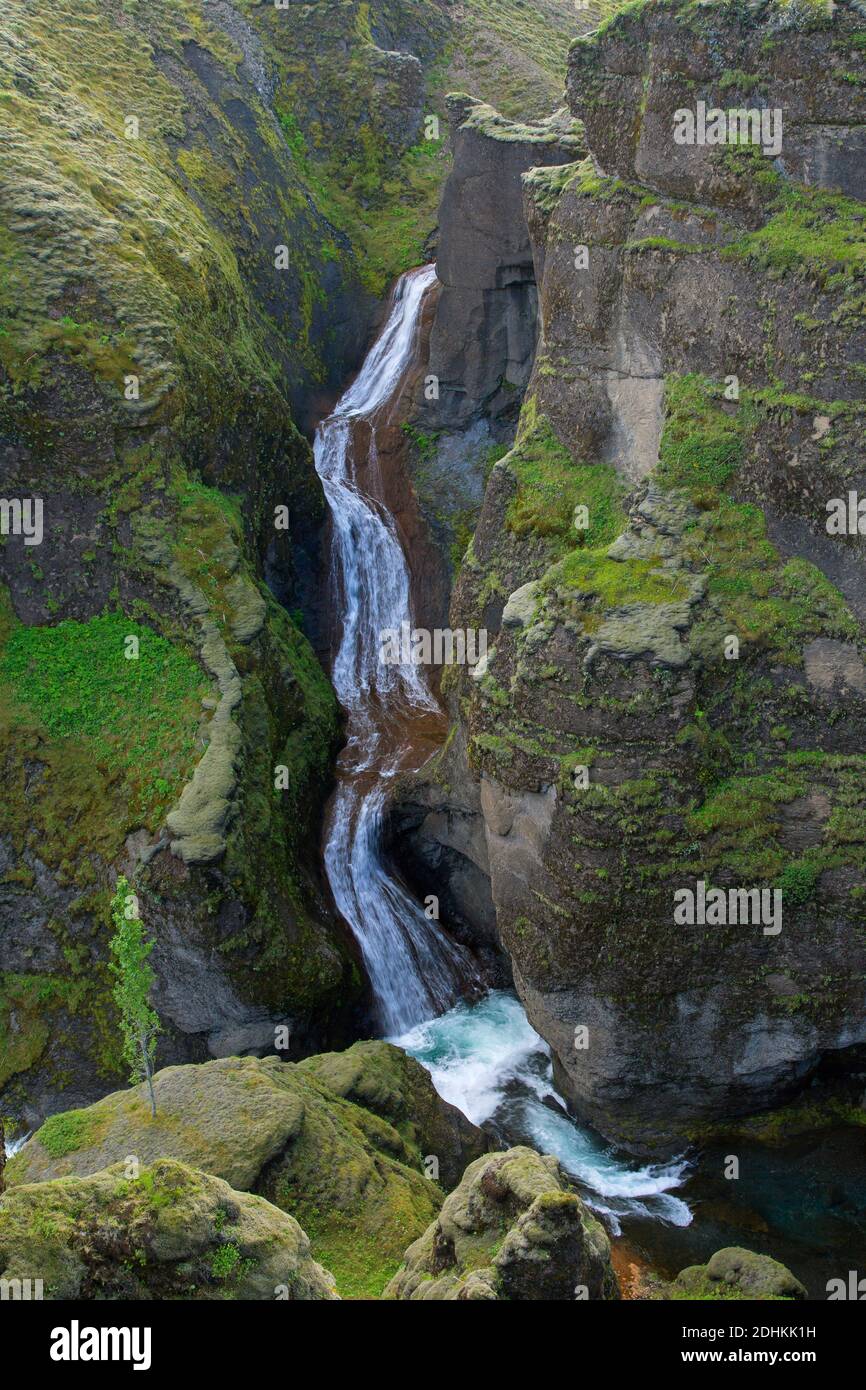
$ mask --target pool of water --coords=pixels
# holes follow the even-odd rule
[[[463,1003],[393,1040],[426,1065],[440,1094],[476,1122],[493,1130],[507,1144],[523,1143],[556,1155],[615,1240],[620,1238],[639,1263],[670,1279],[688,1264],[703,1263],[716,1250],[733,1244],[774,1256],[793,1271],[814,1298],[825,1298],[827,1281],[857,1269],[866,1277],[866,1130],[839,1128],[771,1147],[736,1140],[661,1164],[644,1164],[616,1150],[591,1129],[572,1120],[553,1086],[550,1050],[529,1023],[518,999],[508,991],[495,991],[473,1004]],[[726,1157],[734,1152],[739,1159],[739,1178],[725,1179]]]

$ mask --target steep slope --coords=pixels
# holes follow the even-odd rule
[[[862,537],[827,534],[828,502],[862,486],[864,204],[855,198],[863,117],[863,21],[855,8],[638,5],[572,48],[568,93],[573,114],[583,121],[591,158],[561,170],[535,169],[524,181],[539,292],[541,335],[514,449],[494,467],[452,604],[453,626],[488,628],[493,650],[474,674],[462,671],[451,704],[458,727],[427,781],[409,791],[396,823],[413,826],[413,860],[489,873],[497,926],[530,1018],[554,1048],[563,1090],[604,1133],[638,1149],[670,1149],[712,1119],[775,1105],[824,1068],[862,1069],[866,873],[862,749],[866,694]],[[672,113],[697,105],[781,109],[786,126],[781,160],[748,148],[676,146]],[[780,892],[781,930],[767,921],[684,923],[674,916],[680,890],[723,889]],[[825,76],[817,96],[807,80],[819,67]]]
[[[389,277],[417,259],[432,228],[444,163],[424,124],[464,19],[433,0],[279,6],[244,0],[60,0],[50,10],[26,0],[0,17],[0,105],[5,138],[0,193],[0,489],[6,502],[0,565],[0,711],[5,798],[0,829],[0,1106],[29,1126],[60,1105],[85,1102],[118,1083],[119,1041],[106,960],[109,901],[118,870],[132,875],[154,946],[162,1062],[272,1049],[278,1024],[289,1027],[291,1056],[354,1035],[366,995],[353,950],[323,897],[318,856],[319,822],[339,733],[335,699],[300,625],[315,638],[323,499],[302,434],[359,360]],[[550,27],[549,9],[523,18],[536,38],[527,80],[543,96],[564,68],[565,25]],[[26,546],[13,508],[42,503],[42,543]]]

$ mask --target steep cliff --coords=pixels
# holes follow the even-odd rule
[[[4,508],[0,574],[0,711],[4,792],[0,845],[0,1107],[29,1126],[60,1106],[91,1100],[119,1081],[119,1040],[107,966],[108,902],[119,870],[133,877],[154,950],[163,1063],[273,1049],[276,1025],[288,1026],[290,1056],[355,1035],[366,995],[353,947],[336,921],[319,879],[318,826],[340,735],[335,700],[301,625],[316,643],[324,504],[304,431],[359,361],[389,278],[417,261],[432,229],[446,162],[432,116],[450,63],[511,47],[502,14],[478,3],[456,13],[434,1],[273,5],[251,0],[60,0],[51,9],[23,0],[0,18],[0,92],[5,140],[0,195],[0,476],[4,503],[42,506],[40,543],[32,546]],[[550,0],[542,14],[521,17],[515,98],[547,105],[564,74],[567,6]]]
[[[862,487],[864,230],[858,155],[863,125],[863,20],[855,6],[638,4],[571,48],[568,91],[572,114],[583,122],[590,158],[525,176],[525,208],[539,290],[541,331],[514,449],[492,469],[476,534],[464,558],[451,608],[454,627],[486,627],[493,650],[475,672],[461,671],[450,691],[456,730],[439,762],[404,795],[414,861],[489,875],[497,929],[531,1020],[553,1046],[564,1091],[604,1133],[637,1149],[675,1147],[707,1121],[776,1104],[825,1068],[862,1069],[866,875],[862,737],[865,711],[863,537],[827,534],[828,503]],[[783,149],[677,144],[675,111],[712,107],[782,111]],[[780,920],[677,921],[678,892],[717,889],[781,892]]]

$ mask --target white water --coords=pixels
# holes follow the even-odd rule
[[[555,1153],[567,1171],[578,1180],[588,1204],[605,1217],[609,1227],[617,1235],[623,1216],[648,1216],[676,1225],[688,1225],[692,1218],[688,1204],[669,1194],[685,1179],[685,1162],[642,1166],[628,1164],[591,1131],[583,1129],[568,1116],[554,1088],[549,1048],[530,1025],[518,999],[511,993],[496,990],[474,1005],[459,1004],[447,1013],[417,1026],[395,1040],[428,1068],[438,1092],[478,1124],[486,1123],[510,1142],[525,1142],[545,1153]]]
[[[391,399],[413,357],[423,296],[436,278],[433,266],[404,275],[397,287],[390,316],[355,380],[317,432],[313,451],[333,521],[332,590],[342,601],[343,631],[331,672],[337,695],[347,714],[348,742],[341,759],[341,779],[330,810],[324,853],[326,869],[336,904],[358,940],[372,984],[383,1032],[401,1032],[455,1002],[463,979],[473,971],[466,953],[448,940],[407,892],[385,871],[380,854],[382,817],[388,781],[407,764],[406,740],[400,738],[400,722],[439,711],[421,666],[388,664],[378,660],[382,633],[399,628],[410,616],[410,576],[393,520],[378,498],[362,491],[357,477],[362,469],[369,485],[379,482],[375,450],[359,460],[353,432]]]
[[[623,1215],[649,1215],[680,1226],[692,1220],[688,1206],[669,1192],[682,1181],[685,1164],[639,1167],[615,1158],[611,1149],[569,1119],[553,1087],[550,1053],[513,995],[496,991],[475,1004],[455,1003],[474,971],[466,952],[450,941],[385,867],[381,855],[382,821],[390,778],[413,764],[406,728],[438,711],[422,666],[384,664],[378,659],[381,634],[411,620],[409,571],[393,520],[383,503],[374,436],[360,450],[356,434],[367,440],[365,425],[389,404],[414,356],[423,296],[436,279],[433,266],[402,277],[386,324],[353,383],[317,432],[313,453],[333,519],[331,590],[342,617],[342,632],[331,675],[346,716],[348,740],[340,761],[341,777],[330,810],[323,853],[334,900],[358,942],[371,980],[382,1031],[428,1066],[438,1091],[477,1123],[488,1122],[509,1142],[524,1142],[556,1154],[615,1232]]]

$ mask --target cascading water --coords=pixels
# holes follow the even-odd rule
[[[640,1214],[683,1225],[692,1218],[686,1204],[668,1192],[682,1181],[685,1164],[638,1168],[615,1157],[609,1147],[571,1121],[553,1088],[549,1053],[513,995],[497,992],[474,1004],[456,1002],[475,973],[468,955],[449,939],[386,868],[381,855],[382,820],[389,783],[397,773],[419,766],[442,732],[442,715],[421,666],[380,661],[382,633],[399,631],[411,612],[409,572],[393,519],[386,508],[376,449],[375,420],[393,400],[413,357],[424,295],[436,279],[433,266],[407,273],[397,284],[390,316],[357,377],[316,433],[313,455],[332,515],[333,539],[331,590],[343,624],[331,678],[347,718],[347,742],[338,766],[338,783],[326,826],[324,860],[335,902],[359,943],[371,981],[382,1031],[426,1064],[440,1092],[478,1123],[490,1122],[508,1142],[527,1142],[556,1155],[583,1185],[586,1196],[616,1230],[619,1215]],[[433,733],[422,756],[424,729]]]
[[[338,786],[330,811],[323,856],[335,902],[358,940],[371,981],[383,1031],[397,1034],[453,1004],[472,969],[466,953],[448,939],[383,865],[380,850],[382,816],[389,779],[413,764],[412,723],[441,717],[421,665],[386,663],[379,659],[383,632],[399,630],[410,614],[409,572],[393,520],[371,488],[381,487],[373,432],[362,460],[358,446],[359,424],[370,424],[397,389],[413,357],[423,296],[435,280],[435,268],[429,267],[405,275],[397,285],[390,316],[356,378],[331,415],[319,426],[314,445],[315,462],[331,511],[333,525],[332,590],[342,601],[342,635],[333,664],[332,680],[347,717],[348,743],[340,759]],[[362,464],[366,491],[358,485]]]

